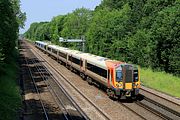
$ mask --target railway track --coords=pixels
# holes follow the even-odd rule
[[[137,104],[151,112],[155,114],[163,119],[172,120],[179,120],[180,118],[180,113],[163,105],[158,102],[155,101],[146,97],[143,97],[145,98],[141,101],[134,102]]]
[[[130,111],[134,113],[134,114],[138,116],[142,119],[146,120],[146,118],[145,117],[134,110],[131,109],[131,106],[128,106],[128,105],[121,102],[118,103],[120,104]]]
[[[81,110],[81,109],[74,101],[69,94],[68,94],[63,86],[57,82],[57,80],[52,76],[48,76],[46,74],[46,77],[51,77],[52,79],[47,81],[46,79],[46,81],[50,84],[48,84],[51,89],[52,89],[53,93],[57,98],[58,100],[61,104],[61,106],[63,113],[67,120],[74,120],[78,118],[76,118],[72,117],[80,113],[79,117],[80,115],[81,117],[77,119],[79,120],[80,119],[86,119],[86,120],[90,118]],[[47,72],[45,73],[49,72],[47,73],[50,75],[52,74],[47,70],[47,68],[42,69]],[[59,89],[58,92],[53,89],[56,89],[54,88]],[[63,99],[60,97],[65,96]],[[39,72],[41,72],[40,70]],[[53,82],[52,80],[53,78]]]
[[[138,110],[134,108],[137,106],[139,106],[139,110],[142,106],[142,108],[148,111],[156,116],[157,116],[162,119],[171,120],[179,120],[180,118],[180,112],[178,112],[178,110],[170,108],[165,105],[161,104],[161,101],[158,102],[152,99],[140,94],[140,95],[137,99],[137,101],[127,100],[126,101],[126,102],[122,100],[117,102],[119,103],[126,108],[131,111],[135,114],[139,116],[143,119],[147,119],[146,117],[141,114],[143,113],[141,113],[135,110]],[[163,100],[167,100],[166,99],[160,96],[157,97],[159,97],[163,99]],[[173,102],[172,103],[178,106],[178,104]],[[170,102],[172,101],[168,100],[166,101]],[[155,95],[156,97],[157,95],[155,93]],[[154,93],[152,94],[154,95]]]
[[[156,102],[158,101],[156,101],[151,98],[147,97],[143,95],[139,95],[144,97],[143,98],[142,100],[137,100],[135,103],[140,106],[155,114],[163,119],[174,120],[179,120],[180,118],[180,112],[176,111],[175,107],[174,109],[173,109],[169,107],[166,105],[161,104],[162,101]],[[165,98],[155,94],[149,91],[145,91],[152,94],[153,94],[153,95],[169,102],[177,106],[177,108],[180,107],[178,104],[167,99],[165,99]]]
[[[29,62],[25,56],[24,60],[25,58],[26,66],[28,67],[28,71],[32,81],[37,94],[38,94],[39,100],[44,114],[44,118],[45,120],[49,120],[48,112],[47,111],[45,107],[45,103],[43,102],[42,97],[38,88],[35,81],[33,73],[29,66],[30,63]]]
[[[88,98],[77,88],[62,74],[64,73],[62,73],[56,69],[57,68],[53,66],[50,62],[45,59],[44,58],[41,54],[40,54],[34,49],[31,50],[34,52],[35,52],[36,56],[37,57],[46,62],[47,65],[45,66],[48,66],[54,70],[52,71],[54,71],[60,75],[62,80],[63,78],[73,89],[74,87],[74,91],[75,89],[78,94],[79,92],[79,96],[80,95],[92,106],[98,111],[96,112],[99,112],[104,118],[105,119],[109,120],[111,118],[107,115],[98,107]],[[68,98],[71,99],[72,103],[75,104],[76,108],[77,106],[79,110],[80,108],[78,106],[73,100],[70,95],[66,92],[65,88],[63,88],[63,86],[59,83],[57,79],[56,79],[51,75],[51,76],[55,82],[58,87],[63,89],[63,92],[67,94]],[[49,72],[47,68],[45,68],[46,72],[48,72],[50,74],[53,74]],[[80,109],[81,113],[86,114],[81,110]],[[87,115],[85,118],[88,119],[89,119]]]
[[[43,80],[45,84],[48,88],[48,89],[52,95],[53,99],[55,100],[57,105],[59,105],[59,110],[60,108],[63,114],[65,119],[68,120],[85,120],[89,119],[87,115],[83,112],[73,100],[63,87],[62,85],[58,84],[56,79],[51,74],[40,62],[38,59],[32,61],[33,64],[37,64],[37,63],[39,64],[35,66],[37,71],[36,72],[41,75],[41,77]],[[57,91],[53,90],[56,89],[57,89]],[[69,108],[67,107],[68,105],[69,107]]]
[[[179,104],[175,102],[165,98],[150,91],[144,89],[140,89],[146,93],[142,93],[144,94],[140,96],[143,96],[143,100],[139,100],[135,103],[150,111],[155,114],[164,119],[172,120],[176,120],[180,119],[180,114],[179,109],[180,111],[180,106]],[[153,96],[155,96],[155,98],[150,98],[152,97],[147,95],[147,93],[152,95]]]
[[[42,62],[44,61],[39,61],[31,51],[31,49],[29,49],[25,48],[27,49],[26,51],[30,57],[24,57],[26,62],[26,66],[28,67],[28,70],[32,80],[34,86],[39,98],[40,104],[43,111],[43,119],[47,120],[52,119],[56,119],[75,120],[87,120],[89,119],[87,115],[76,105],[72,99],[62,87],[51,81],[55,81],[55,80],[48,70],[42,65]],[[52,104],[56,105],[55,110],[53,111],[50,109],[46,102],[46,97],[50,97],[53,101],[47,100]],[[46,94],[41,95],[45,90]],[[38,106],[37,111],[39,111],[39,108],[40,106]],[[56,115],[52,114],[52,112],[55,112]],[[54,89],[58,90],[58,94]],[[48,96],[46,96],[47,94],[48,93],[49,93]],[[63,118],[62,116],[63,113]]]
[[[153,95],[162,99],[175,105],[179,107],[180,107],[180,104],[179,104],[174,101],[168,99],[159,95],[152,92],[153,91],[146,90],[146,89],[142,87],[141,90],[142,91],[146,92]]]
[[[135,104],[140,107],[144,108],[146,110],[162,119],[171,120],[179,120],[180,118],[180,112],[178,111],[180,108],[179,104],[176,103],[165,98],[155,94],[149,91],[145,91],[153,95],[154,96],[158,97],[162,100],[160,101],[156,101],[152,99],[154,98],[145,97],[147,96],[144,94],[142,95],[141,93],[137,99],[137,101],[130,101],[133,102],[129,104],[123,101],[120,101],[119,103],[131,111],[135,114],[139,115],[142,119],[147,119],[147,118],[143,116],[133,108],[134,105],[132,104]],[[171,109],[169,106],[162,104],[161,103],[163,99],[164,100],[174,105]]]

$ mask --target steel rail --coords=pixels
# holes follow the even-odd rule
[[[63,106],[64,109],[63,109],[59,106],[59,102],[55,99],[58,98],[59,101],[59,98],[58,95],[54,92],[54,90],[52,89],[52,86],[49,84],[46,83],[46,80],[44,78],[47,76],[42,74],[41,68],[37,66],[35,67],[37,68],[38,72],[41,75],[41,77],[46,85],[45,83],[55,102],[55,101],[59,108],[61,109],[62,112],[63,112],[63,114],[66,120],[69,120],[67,116],[67,111],[64,111],[64,110],[67,110],[65,109],[65,106]],[[56,98],[54,96],[53,94],[55,94],[56,95]],[[34,63],[38,63],[35,60]],[[62,101],[60,101],[62,105],[63,104]],[[50,91],[53,90],[53,93]],[[49,87],[50,86],[50,87]],[[51,88],[50,87],[51,87]],[[51,89],[51,90],[50,90]]]
[[[90,119],[81,109],[77,104],[78,103],[75,103],[71,96],[67,93],[64,87],[57,82],[58,81],[54,78],[55,77],[50,75],[52,74],[48,71],[46,67],[43,68],[46,70],[46,71],[56,83],[62,91],[74,106],[79,113],[85,118],[83,119],[88,119],[86,120]],[[63,107],[65,109],[62,109],[64,115],[67,120],[68,120],[68,114],[70,116],[64,104],[63,105],[63,101],[62,101],[54,90],[52,86],[50,84],[46,86],[50,87],[48,86],[50,86],[53,91],[53,92],[57,97],[59,101]],[[39,72],[41,74],[42,74],[40,70]],[[43,76],[42,78],[44,79]]]
[[[165,115],[158,111],[143,103],[139,101],[138,101],[134,103],[136,103],[136,104],[142,107],[152,113],[158,116],[163,119],[169,120],[173,120],[173,119],[166,115]]]
[[[146,118],[137,112],[133,110],[124,104],[120,102],[119,103],[127,109],[129,110],[141,118],[145,120],[148,120]]]
[[[150,91],[146,90],[142,88],[140,89],[148,93],[160,98],[167,101],[180,107],[180,105],[177,103],[166,98],[156,94]],[[164,93],[163,92],[163,94],[164,94]]]
[[[46,110],[45,106],[42,100],[42,98],[39,91],[33,76],[31,69],[30,69],[28,61],[26,57],[25,58],[26,64],[28,67],[28,71],[30,75],[32,81],[36,91],[38,94],[41,105],[42,106],[45,117],[46,120],[49,120],[48,113]]]
[[[145,97],[144,98],[145,100],[150,102],[154,104],[155,105],[159,106],[159,107],[164,109],[165,110],[166,110],[171,113],[179,117],[180,117],[180,113],[172,109],[161,104],[149,98]]]
[[[71,102],[76,109],[84,118],[84,119],[89,120],[90,119],[82,110],[72,98],[67,92],[64,87],[60,84],[59,83],[57,80],[58,79],[56,79],[52,76],[51,76],[54,81],[62,91]],[[45,70],[50,73],[47,69]],[[63,105],[63,101],[61,101],[62,103]],[[51,87],[52,87],[52,86],[51,85]],[[64,107],[65,109],[65,106]]]

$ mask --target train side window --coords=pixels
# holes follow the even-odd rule
[[[57,54],[57,51],[54,49],[52,49],[52,52],[55,54]]]
[[[67,58],[67,54],[60,52],[59,51],[59,56],[64,57],[62,58]]]
[[[101,68],[97,66],[93,65],[89,63],[87,63],[87,69],[105,78],[107,78],[107,70]]]
[[[72,57],[72,62],[79,65],[80,64],[80,60],[76,58]]]

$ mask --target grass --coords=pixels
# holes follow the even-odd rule
[[[20,94],[19,87],[17,84],[17,74],[18,68],[15,58],[12,58],[12,59],[9,64],[6,64],[4,68],[5,72],[4,74],[0,76],[0,120],[14,120],[18,119],[17,111],[21,106],[21,98]]]
[[[178,97],[180,98],[180,78],[164,72],[154,72],[150,69],[143,69],[145,68],[141,69],[141,80],[144,85],[151,88],[164,92],[173,96]]]

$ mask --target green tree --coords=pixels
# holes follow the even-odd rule
[[[18,0],[0,0],[0,35],[0,69],[1,69],[2,69],[4,64],[8,63],[9,59],[12,55],[14,48],[15,50],[16,42],[18,37],[19,27],[23,27],[25,19],[26,19],[25,14],[20,11],[20,1]],[[1,74],[2,72],[0,72]],[[1,70],[0,71],[3,71]]]
[[[86,41],[87,52],[123,61],[130,62],[141,65],[141,66],[150,67],[154,69],[163,70],[170,73],[179,74],[180,72],[179,67],[180,69],[180,53],[179,26],[180,17],[179,19],[180,4],[179,0],[103,0],[101,4],[94,9],[96,10],[92,11],[84,8],[77,9],[72,13],[66,15],[62,15],[55,17],[47,24],[35,23],[31,26],[26,35],[30,38],[35,39],[45,39],[49,38],[53,43],[59,44],[58,39],[59,37],[68,38],[80,38],[85,35]],[[75,47],[75,45],[70,43],[66,43],[67,47]]]
[[[66,17],[66,15],[60,15],[58,16],[53,18],[50,23],[49,26],[50,37],[52,42],[56,44],[60,43],[59,42],[59,37],[63,35],[61,35],[62,28],[63,30],[64,21]]]
[[[62,37],[69,38],[81,38],[81,36],[84,36],[89,26],[91,18],[92,18],[92,12],[90,10],[83,8],[79,9],[77,9],[72,13],[68,14],[66,18],[65,19],[65,20],[62,31],[61,32]]]
[[[109,11],[109,10],[104,8],[104,9],[97,11],[94,14],[89,30],[87,34],[87,39],[88,39],[87,43],[88,51],[92,53],[109,57],[115,58],[121,60],[125,60],[125,56],[124,52],[119,52],[120,49],[126,49],[126,42],[128,41],[123,41],[126,39],[122,39],[128,34],[129,34],[127,25],[128,25],[130,7],[127,3],[125,6],[124,4],[122,11],[114,10],[110,12]]]
[[[177,2],[174,6],[168,7],[159,12],[153,24],[151,29],[154,42],[156,46],[153,48],[154,54],[153,58],[158,60],[156,60],[156,64],[153,64],[153,66],[158,67],[167,72],[171,72],[180,73],[180,72],[178,69],[180,68],[179,59],[180,61],[179,55],[180,57],[180,38],[179,40],[180,33],[178,32],[180,28],[180,15],[179,11],[180,7],[179,8],[180,4]]]

